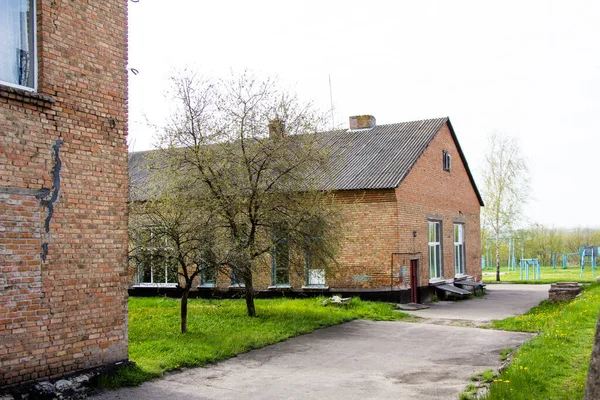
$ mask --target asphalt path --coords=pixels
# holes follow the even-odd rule
[[[463,301],[434,303],[430,309],[410,313],[425,318],[419,322],[387,322],[355,321],[323,329],[229,359],[206,367],[190,369],[168,374],[160,379],[145,383],[137,388],[126,388],[102,393],[94,398],[99,400],[118,399],[158,399],[162,400],[193,399],[420,399],[456,399],[469,382],[469,377],[488,368],[495,369],[500,365],[499,352],[506,347],[516,348],[532,336],[527,333],[508,332],[436,323],[442,321],[474,322],[479,323],[525,312],[547,297],[548,285],[489,285],[485,298]]]

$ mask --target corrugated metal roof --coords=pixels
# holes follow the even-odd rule
[[[376,126],[370,129],[354,130],[342,130],[320,133],[323,144],[329,151],[332,157],[332,170],[321,178],[323,190],[336,190],[385,189],[398,187],[401,182],[438,132],[449,118],[439,118],[426,120]]]
[[[447,123],[480,204],[484,205],[448,117],[440,118],[383,125],[379,125],[369,129],[353,130],[338,130],[319,133],[319,140],[331,156],[331,171],[325,172],[314,171],[321,183],[322,190],[351,190],[392,189],[398,187],[420,157],[443,126]],[[137,193],[135,187],[142,192],[149,183],[149,174],[144,168],[147,163],[144,159],[149,152],[130,153],[129,170],[132,190],[130,200],[141,200],[145,197],[143,192]]]
[[[151,151],[143,151],[139,152],[130,152],[128,161],[129,177],[130,188],[129,197],[129,201],[136,201],[147,200],[147,193],[150,183],[150,174],[148,170],[148,161],[146,157]]]

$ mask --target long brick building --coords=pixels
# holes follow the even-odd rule
[[[335,192],[336,201],[341,204],[345,232],[335,268],[328,271],[307,264],[302,271],[290,271],[289,257],[271,258],[271,265],[265,265],[263,273],[255,276],[255,288],[261,291],[258,295],[274,295],[281,292],[310,293],[344,293],[400,302],[425,301],[435,292],[431,284],[469,275],[477,281],[481,279],[480,256],[480,208],[483,203],[449,119],[443,118],[377,126],[373,116],[350,117],[350,129],[320,133],[320,138],[336,161],[324,180],[323,189]],[[146,266],[135,277],[132,294],[167,293],[177,285],[177,276],[162,265]],[[211,296],[239,291],[242,284],[226,273],[203,274],[198,283],[198,295]],[[143,161],[145,153],[133,153],[130,166],[130,179],[144,182]],[[273,255],[288,250],[273,248]]]
[[[126,309],[127,263],[127,202],[128,186],[127,163],[127,2],[122,0],[69,1],[65,0],[10,0],[0,2],[0,388],[127,359],[127,313]]]

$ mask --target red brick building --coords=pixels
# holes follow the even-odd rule
[[[128,180],[127,169],[127,2],[120,0],[89,1],[43,0],[9,0],[0,3],[0,387],[56,376],[127,359],[127,207]]]
[[[329,172],[323,188],[335,192],[336,198],[342,206],[345,233],[337,260],[338,266],[328,271],[311,266],[299,271],[290,271],[290,264],[279,265],[276,257],[271,257],[271,265],[265,265],[263,273],[255,276],[255,288],[262,291],[258,295],[274,295],[283,291],[298,293],[318,292],[354,294],[364,297],[396,301],[426,301],[434,292],[429,282],[451,280],[456,276],[471,275],[476,281],[481,279],[480,254],[480,208],[483,203],[449,119],[445,118],[376,126],[374,116],[360,116],[350,118],[350,129],[320,133],[321,139],[334,157],[333,173]],[[140,272],[130,293],[153,292],[177,285],[176,278],[162,266],[157,266],[155,271]],[[231,294],[240,287],[226,272],[203,277],[198,283],[199,295]],[[129,173],[132,180],[139,179],[143,153],[133,153]]]

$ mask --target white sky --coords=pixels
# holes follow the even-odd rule
[[[173,72],[191,66],[207,76],[224,76],[231,70],[248,69],[259,74],[277,75],[282,84],[324,109],[330,108],[328,76],[331,77],[336,124],[347,126],[349,115],[373,114],[379,124],[449,116],[471,168],[477,179],[489,133],[496,130],[519,138],[524,155],[529,159],[532,179],[532,199],[525,209],[530,221],[560,227],[600,227],[599,127],[600,91],[600,0],[478,1],[418,0],[362,1],[306,0],[293,2],[260,0],[244,1],[141,0],[129,5],[129,67],[138,69],[139,75],[130,74],[129,89],[130,128],[129,132],[130,150],[152,149],[152,131],[144,121],[161,124],[169,108],[164,95]]]

